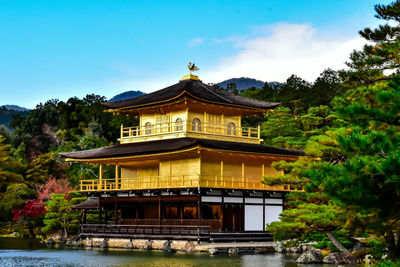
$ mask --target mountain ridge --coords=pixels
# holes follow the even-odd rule
[[[238,91],[242,91],[253,87],[258,88],[262,88],[265,84],[265,82],[263,81],[252,78],[245,77],[242,77],[238,78],[232,78],[218,83],[216,84],[225,89],[226,89],[228,84],[233,83],[235,84]],[[282,83],[274,81],[272,82],[268,82],[268,86],[269,85],[274,88],[279,88],[282,84]]]

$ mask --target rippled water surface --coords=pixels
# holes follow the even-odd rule
[[[181,266],[194,267],[207,266],[230,267],[242,266],[251,267],[265,266],[290,267],[302,266],[303,267],[326,267],[335,265],[298,265],[295,263],[296,255],[290,256],[285,256],[281,254],[275,253],[259,255],[220,255],[210,256],[207,254],[198,254],[178,253],[172,254],[159,251],[123,250],[110,249],[106,250],[94,249],[47,249],[36,240],[9,238],[0,238],[0,266],[86,266],[155,266]]]

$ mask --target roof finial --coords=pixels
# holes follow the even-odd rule
[[[199,80],[198,76],[194,75],[192,75],[192,71],[197,71],[200,69],[194,64],[196,63],[189,62],[188,67],[188,68],[190,72],[190,74],[183,77],[182,80]]]
[[[189,62],[188,67],[190,71],[190,74],[192,74],[192,71],[198,71],[199,69],[196,65],[195,67],[195,63],[193,63]]]

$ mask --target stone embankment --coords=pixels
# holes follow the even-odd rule
[[[178,251],[183,252],[190,252],[194,253],[198,252],[207,253],[211,255],[222,254],[259,254],[275,252],[282,253],[292,253],[301,254],[297,261],[299,263],[319,263],[342,264],[350,264],[357,263],[357,259],[350,253],[326,253],[321,250],[313,248],[313,243],[301,244],[297,246],[287,247],[283,242],[254,242],[220,243],[203,243],[197,244],[196,242],[188,241],[152,240],[137,239],[95,238],[79,239],[78,237],[74,237],[67,240],[59,236],[54,236],[45,241],[48,246],[69,247],[77,247],[86,249],[97,248],[104,249],[108,248],[127,249],[156,250],[162,250],[170,253],[174,253]]]
[[[317,249],[313,247],[314,243],[310,243],[300,244],[296,246],[287,247],[285,243],[279,242],[275,242],[275,250],[280,253],[292,253],[301,254],[299,258],[297,259],[297,263],[303,263],[307,264],[316,263],[341,264],[355,264],[360,261],[349,252],[336,252],[332,253]],[[292,242],[289,239],[288,243]]]
[[[197,244],[196,242],[188,241],[153,240],[136,239],[98,238],[88,238],[82,240],[78,238],[71,238],[67,240],[58,236],[50,237],[45,243],[50,246],[65,247],[77,247],[89,249],[92,248],[107,248],[130,249],[153,250],[161,250],[172,253],[179,251],[184,252],[196,252],[209,253],[210,255],[223,254],[244,254],[242,253],[251,254],[258,254],[275,252],[274,243],[272,242],[253,242],[231,243],[203,243]]]

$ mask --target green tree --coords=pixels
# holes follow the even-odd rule
[[[292,115],[289,108],[279,107],[265,115],[265,121],[262,125],[261,136],[264,140],[264,144],[266,145],[282,147],[294,149],[304,149],[311,137],[320,135],[329,129],[338,125],[341,123],[336,116],[328,106],[317,106],[309,109],[307,114],[299,116]]]
[[[313,168],[308,170],[306,174],[323,187],[325,193],[341,206],[351,212],[356,212],[362,217],[366,218],[363,224],[358,226],[377,234],[384,236],[392,259],[400,257],[400,240],[396,241],[394,231],[400,236],[400,226],[399,222],[400,216],[400,131],[400,77],[395,77],[389,82],[381,82],[369,87],[360,87],[346,93],[344,97],[336,100],[337,109],[340,115],[347,120],[350,124],[345,133],[338,135],[336,140],[340,146],[340,153],[343,159],[339,164],[332,164],[325,162],[314,164]]]
[[[340,96],[343,92],[343,86],[340,80],[338,72],[331,69],[325,69],[315,81],[309,90],[308,94],[307,99],[303,100],[304,102],[309,103],[310,106],[328,105],[328,107],[335,96]]]
[[[13,209],[23,208],[22,207],[27,199],[34,199],[36,195],[36,191],[28,186],[24,183],[13,183],[8,185],[6,190],[3,195],[0,201],[0,217],[2,221],[9,221],[11,218],[11,213]]]
[[[276,98],[279,88],[278,88],[271,86],[267,81],[262,88],[258,88],[252,87],[247,89],[240,92],[240,95],[245,97],[264,101],[271,102],[276,101]]]
[[[10,153],[9,150],[11,146],[9,145],[3,145],[4,139],[1,135],[0,137],[0,199],[5,191],[8,185],[12,183],[18,183],[23,181],[23,178],[21,174],[17,173],[17,170],[21,168],[21,165],[10,157]]]
[[[43,184],[51,176],[59,178],[63,178],[65,175],[65,170],[67,167],[58,157],[55,152],[48,152],[50,153],[43,154],[35,158],[29,166],[26,176],[26,181],[33,185],[38,184]]]
[[[304,102],[304,97],[310,89],[311,85],[310,83],[295,75],[291,75],[286,81],[279,89],[277,96],[277,100],[281,103],[282,106],[290,108],[293,114],[300,114],[309,108],[309,104]]]
[[[226,92],[227,91],[233,94],[238,95],[239,93],[239,92],[235,83],[231,83],[227,84]]]
[[[337,114],[344,122],[344,127],[331,130],[322,135],[314,138],[318,145],[313,145],[311,151],[316,155],[320,154],[320,160],[314,161],[310,158],[310,163],[298,168],[294,176],[290,170],[284,177],[267,179],[267,183],[279,183],[304,184],[306,193],[311,193],[317,189],[330,199],[330,202],[344,210],[346,215],[346,222],[343,226],[355,232],[365,232],[384,237],[390,258],[395,259],[400,257],[400,184],[400,80],[398,64],[400,41],[399,21],[400,13],[400,0],[386,6],[376,5],[377,17],[392,22],[372,30],[368,28],[361,31],[361,35],[373,43],[364,46],[363,50],[353,52],[349,65],[351,69],[340,74],[345,78],[347,90],[343,96],[335,99],[332,104]]]
[[[342,71],[341,76],[345,82],[346,87],[353,88],[363,85],[368,85],[380,80],[386,80],[391,78],[400,74],[399,70],[400,62],[400,47],[399,43],[400,29],[400,1],[396,1],[387,5],[376,5],[375,8],[376,13],[375,17],[384,20],[387,24],[381,25],[374,29],[366,28],[359,32],[362,37],[369,42],[361,50],[357,50],[352,53],[350,57],[350,61],[346,63],[350,69],[347,71]]]
[[[78,191],[72,191],[67,194],[51,194],[51,198],[46,204],[47,213],[46,214],[43,221],[45,225],[42,229],[43,232],[49,233],[61,230],[61,235],[68,238],[68,234],[72,232],[76,232],[79,224],[80,217],[80,213],[76,211],[72,211],[71,208],[74,205],[78,204],[86,199],[86,197],[83,197]]]

